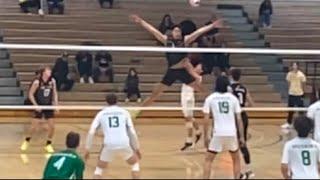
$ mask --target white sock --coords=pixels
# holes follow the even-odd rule
[[[193,138],[191,137],[187,137],[186,139],[186,143],[192,143],[193,142]]]

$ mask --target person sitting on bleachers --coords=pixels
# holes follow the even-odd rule
[[[124,91],[127,95],[125,101],[127,103],[129,102],[131,97],[136,95],[137,99],[137,102],[140,103],[141,101],[141,95],[139,87],[139,79],[138,74],[136,70],[137,69],[131,68],[130,67],[127,78],[125,82],[125,86]]]
[[[56,10],[58,10],[57,14],[64,14],[64,0],[47,0],[48,4],[48,8],[49,14],[56,14],[55,11]]]
[[[271,15],[273,14],[273,10],[271,0],[264,0],[260,6],[259,11],[259,16],[260,26],[263,27],[269,27],[267,28],[271,27]]]
[[[54,79],[56,80],[57,88],[60,91],[67,91],[71,90],[74,84],[74,80],[72,80],[71,76],[69,73],[68,52],[64,52],[61,57],[59,57],[56,61],[53,69],[52,72]]]
[[[113,7],[114,0],[99,0],[100,7],[103,8],[108,8],[112,9]]]
[[[94,68],[93,77],[94,81],[97,82],[108,82],[113,83],[114,79],[113,69],[112,62],[112,57],[110,53],[103,51],[99,52],[98,52],[95,57],[95,61],[97,65],[98,66]]]
[[[168,34],[173,28],[174,24],[172,20],[172,17],[168,14],[166,14],[162,19],[161,23],[159,25],[158,30],[163,34]]]
[[[25,13],[32,13],[31,9],[33,8],[37,8],[35,9],[39,10],[39,14],[43,15],[43,11],[41,9],[41,4],[40,0],[19,0],[19,3],[21,11]]]
[[[87,78],[89,83],[93,84],[94,82],[92,76],[92,64],[93,58],[91,53],[87,51],[80,51],[76,54],[76,58],[75,59],[77,63],[78,70],[80,77],[80,83],[86,83],[85,78]]]

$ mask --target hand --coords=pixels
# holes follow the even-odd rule
[[[139,159],[140,161],[142,157],[140,150],[135,150],[135,152],[136,154]]]
[[[223,19],[219,19],[217,20],[213,22],[212,21],[212,25],[216,28],[222,28],[223,26]]]
[[[86,150],[84,156],[84,160],[87,161],[90,157],[90,152]]]
[[[138,24],[139,24],[143,21],[142,20],[138,15],[133,14],[128,17],[132,20],[130,21],[132,21]]]
[[[60,113],[60,109],[55,109],[55,113],[58,114]]]
[[[36,105],[35,111],[41,113],[42,110],[37,106]]]
[[[246,145],[246,143],[243,137],[240,137],[239,142],[241,147],[245,147]]]

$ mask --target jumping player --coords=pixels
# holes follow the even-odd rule
[[[239,143],[241,147],[245,146],[244,134],[243,129],[243,124],[241,118],[241,109],[240,104],[238,100],[232,93],[228,92],[229,81],[227,77],[223,76],[219,76],[216,81],[216,92],[207,97],[204,104],[203,111],[205,116],[204,121],[204,135],[205,145],[208,149],[206,154],[204,170],[204,179],[209,179],[211,172],[211,165],[217,154],[223,151],[229,151],[232,158],[233,164],[233,174],[235,179],[240,178],[240,159],[238,149],[239,151]],[[212,138],[209,145],[209,139],[208,132],[210,120],[210,111],[213,117],[212,126],[213,127],[212,134]],[[238,125],[239,135],[240,133],[240,138],[237,137],[237,130],[236,124]]]
[[[52,73],[50,67],[46,67],[40,71],[40,78],[34,80],[29,90],[28,98],[34,106],[44,105],[47,106],[54,105],[58,105],[58,95],[56,87],[56,83],[54,79],[51,75]],[[49,154],[54,152],[52,145],[52,140],[54,133],[54,119],[53,121],[54,114],[54,110],[44,110],[36,109],[35,112],[34,118],[31,123],[31,126],[25,139],[25,140],[21,146],[21,150],[26,151],[28,147],[33,134],[42,126],[48,131],[48,138],[46,144],[45,149]]]
[[[104,141],[103,148],[100,155],[97,166],[94,173],[94,178],[98,179],[102,178],[103,170],[108,167],[109,163],[111,163],[113,159],[116,155],[119,155],[131,165],[132,169],[132,175],[133,179],[138,179],[140,175],[139,170],[140,172],[139,160],[141,156],[139,149],[139,144],[137,136],[129,112],[121,107],[117,106],[117,98],[115,94],[107,95],[106,100],[109,106],[105,108],[97,114],[91,125],[88,135],[86,144],[86,148],[85,159],[87,160],[89,157],[90,151],[95,133],[98,127],[101,127],[104,135]]]
[[[313,135],[314,140],[318,142],[319,144],[320,142],[320,99],[311,105],[309,107],[307,111],[307,116],[314,121],[314,131]],[[320,96],[320,93],[319,94]]]
[[[83,174],[85,166],[84,162],[81,157],[77,154],[76,150],[78,147],[80,143],[80,137],[79,133],[69,132],[66,137],[66,145],[67,149],[53,154],[49,159],[45,168],[43,176],[43,179],[83,179]]]
[[[298,136],[291,140],[286,143],[283,150],[281,169],[282,174],[285,179],[320,179],[319,173],[320,153],[320,144],[310,138],[309,135],[312,130],[314,126],[312,120],[304,116],[298,116],[294,121],[294,127],[298,134]]]
[[[181,99],[182,111],[185,119],[185,123],[187,130],[187,136],[185,144],[181,149],[181,151],[183,151],[187,149],[193,145],[193,129],[197,130],[196,131],[196,136],[195,143],[196,143],[200,140],[201,136],[201,132],[199,128],[199,126],[194,117],[194,113],[193,109],[195,106],[195,97],[194,90],[192,87],[185,84],[182,84],[181,93]],[[196,73],[200,75],[202,72],[202,64],[198,64],[194,69]]]
[[[204,91],[204,89],[200,86],[199,79],[195,80],[200,76],[193,71],[193,67],[188,57],[188,53],[181,53],[171,52],[166,54],[166,58],[168,63],[168,67],[167,71],[162,80],[154,89],[151,96],[144,101],[143,106],[147,106],[154,102],[154,101],[166,88],[171,86],[175,81],[179,80],[183,83],[188,85],[192,87],[198,91]],[[140,25],[155,37],[159,41],[164,45],[168,47],[188,47],[200,36],[215,28],[221,27],[222,20],[218,20],[212,23],[197,30],[189,35],[184,36],[183,38],[181,29],[178,25],[174,26],[171,34],[167,35],[163,34],[151,25],[137,15],[131,15],[130,17],[132,21]]]
[[[241,107],[245,107],[246,105],[253,106],[254,106],[254,103],[248,90],[240,81],[241,77],[241,70],[239,69],[233,69],[231,70],[232,82],[231,86],[233,94],[238,98]],[[240,148],[240,149],[242,153],[245,164],[245,173],[241,173],[241,179],[245,179],[254,177],[254,174],[251,169],[250,166],[251,161],[250,157],[250,153],[247,146],[244,146]],[[241,114],[243,124],[244,134],[244,140],[247,142],[249,121],[247,113],[244,111],[242,111]]]

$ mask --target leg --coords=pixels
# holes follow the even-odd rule
[[[20,148],[22,151],[26,151],[28,149],[29,143],[33,135],[36,131],[38,131],[40,125],[40,121],[39,121],[42,117],[42,113],[40,112],[35,112],[35,118],[31,121],[31,125],[28,131],[25,139],[22,144]]]
[[[294,112],[292,111],[290,111],[288,112],[287,123],[291,125],[292,123],[292,119]],[[290,95],[289,96],[288,103],[288,107],[294,107],[294,96]]]
[[[108,162],[100,160],[99,160],[97,164],[97,166],[94,173],[93,179],[102,179],[103,170],[107,169],[108,165]]]
[[[145,100],[142,105],[143,106],[148,106],[152,104],[161,94],[168,86],[162,83],[161,83],[157,85],[156,85],[152,92],[152,95]]]
[[[185,116],[185,124],[187,132],[187,136],[186,139],[184,146],[179,150],[183,151],[189,148],[193,145],[193,118],[190,116]]]
[[[271,15],[270,14],[266,14],[265,17],[267,27],[269,27],[271,25],[271,21],[270,23],[271,19]]]
[[[297,96],[297,106],[300,107],[304,107],[304,103],[303,96]],[[299,112],[299,115],[303,115],[306,113],[302,112]]]
[[[132,166],[132,179],[140,179],[140,170],[139,163],[139,159],[136,154],[134,154],[127,160],[126,160],[128,164]]]
[[[234,177],[235,179],[239,179],[241,172],[240,174],[241,169],[240,164],[240,159],[239,152],[238,150],[233,152],[231,150],[230,153],[233,163],[233,171]]]
[[[207,152],[206,155],[205,159],[204,168],[203,179],[210,179],[211,171],[211,167],[212,163],[214,160],[217,153],[215,152]]]

